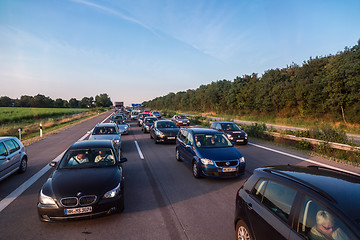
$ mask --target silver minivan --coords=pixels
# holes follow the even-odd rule
[[[27,167],[27,155],[25,151],[25,148],[21,142],[17,137],[0,137],[0,181],[4,179],[14,173],[18,172],[22,173],[26,171]]]

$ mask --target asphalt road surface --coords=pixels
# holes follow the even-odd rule
[[[0,239],[131,239],[154,239],[158,240],[167,239],[235,239],[235,232],[233,223],[235,204],[235,196],[238,189],[255,168],[268,165],[283,164],[308,165],[316,163],[330,165],[360,174],[360,169],[341,165],[321,159],[302,155],[288,150],[258,144],[252,141],[248,145],[236,147],[244,154],[247,163],[246,174],[242,177],[227,179],[194,178],[190,169],[182,162],[175,161],[175,144],[155,144],[148,134],[143,133],[133,120],[129,135],[122,136],[123,155],[129,160],[124,164],[125,174],[125,209],[123,213],[93,219],[51,223],[43,223],[38,219],[37,210],[38,195],[42,186],[53,170],[47,164],[62,154],[71,144],[80,139],[87,137],[87,132],[93,128],[95,124],[104,120],[109,115],[100,116],[48,137],[26,148],[29,157],[28,170],[23,174],[16,174],[0,182]]]

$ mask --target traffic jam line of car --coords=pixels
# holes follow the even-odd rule
[[[359,218],[360,206],[360,174],[342,169],[253,143],[248,143],[247,134],[238,127],[229,122],[216,122],[209,128],[180,127],[175,119],[180,119],[184,123],[184,116],[168,120],[154,120],[147,112],[130,115],[138,118],[138,123],[144,133],[149,132],[150,137],[155,143],[168,142],[175,143],[175,159],[189,166],[195,178],[206,177],[226,178],[244,175],[246,164],[244,157],[234,145],[236,143],[245,144],[318,165],[301,167],[293,165],[282,165],[257,168],[237,191],[234,224],[237,239],[328,239],[347,240],[360,238]],[[51,162],[0,202],[0,212],[49,170],[50,166],[56,168],[42,187],[39,195],[38,212],[41,221],[50,221],[82,218],[121,212],[124,208],[124,181],[122,164],[128,160],[122,156],[121,133],[127,135],[129,128],[121,114],[112,114],[106,118]],[[139,144],[134,141],[141,160],[145,160]],[[144,163],[149,175],[153,177],[145,162]],[[110,123],[103,123],[110,117]],[[82,141],[90,134],[89,140]],[[142,127],[147,123],[148,128]]]

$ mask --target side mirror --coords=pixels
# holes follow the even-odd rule
[[[49,166],[54,167],[58,166],[57,165],[57,162],[53,161],[50,163],[49,162]]]
[[[120,163],[122,163],[127,162],[127,158],[120,158]]]
[[[187,148],[191,148],[191,145],[190,144],[186,144],[185,147]]]
[[[89,134],[91,134],[91,131],[86,132]]]

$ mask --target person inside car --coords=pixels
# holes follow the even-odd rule
[[[99,153],[99,155],[95,157],[95,163],[97,163],[101,161],[110,160],[108,161],[113,161],[114,159],[113,155],[110,155],[105,152],[106,151],[100,150]]]
[[[69,160],[68,165],[78,165],[84,163],[89,162],[89,161],[85,154],[83,153],[79,153],[75,156],[74,156]]]
[[[311,230],[309,236],[311,240],[349,240],[349,239],[343,231],[339,228],[335,229],[334,225],[335,221],[332,215],[328,212],[324,210],[321,210],[317,212],[316,219],[316,224]]]

